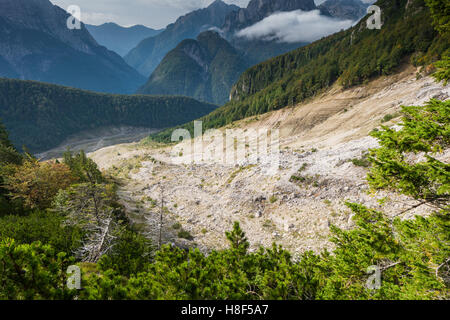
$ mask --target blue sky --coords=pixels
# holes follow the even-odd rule
[[[66,10],[71,5],[78,5],[81,9],[82,14],[81,19],[83,22],[91,24],[100,24],[106,22],[115,22],[124,26],[129,26],[139,24],[154,28],[163,28],[170,23],[174,22],[178,17],[196,9],[202,8],[207,6],[215,0],[49,0],[55,4]],[[225,0],[225,2],[235,4],[245,8],[250,0]]]

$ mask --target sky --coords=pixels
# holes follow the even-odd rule
[[[175,22],[177,18],[194,10],[206,7],[215,0],[49,0],[53,3],[66,10],[72,5],[76,5],[80,7],[81,11],[81,20],[85,23],[97,25],[107,22],[113,22],[126,27],[139,24],[158,29],[164,28],[169,24]],[[237,5],[241,7],[246,7],[250,0],[223,0],[227,3]],[[317,5],[326,0],[315,0]],[[372,2],[375,0],[362,0],[365,2]]]
[[[178,17],[197,9],[206,7],[215,0],[50,0],[53,4],[57,5],[66,10],[72,5],[76,5],[80,7],[81,11],[81,20],[85,23],[97,25],[107,22],[114,22],[123,26],[130,26],[140,24],[157,29],[164,28],[169,24],[174,22]],[[237,5],[245,8],[250,0],[224,0],[224,2]]]

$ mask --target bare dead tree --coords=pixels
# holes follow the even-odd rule
[[[113,249],[116,239],[117,239],[116,232],[119,229],[117,224],[112,217],[110,217],[102,220],[101,224],[95,224],[89,225],[85,230],[88,231],[88,236],[83,242],[82,246],[76,251],[76,255],[84,262],[91,262],[96,263],[104,255],[108,253]]]
[[[113,196],[105,185],[85,183],[73,187],[58,196],[56,209],[64,213],[66,216],[65,224],[77,226],[81,228],[86,235],[82,242],[81,246],[76,250],[75,255],[85,262],[97,262],[104,255],[111,251],[118,237],[120,230],[120,225],[115,216],[115,210],[112,205]]]
[[[161,248],[162,244],[162,236],[163,220],[164,202],[164,188],[161,184],[161,198],[160,215],[159,233],[159,240],[158,242],[159,246],[157,247]]]
[[[150,231],[144,234],[149,238],[151,238],[158,243],[158,248],[161,248],[163,240],[164,216],[165,207],[164,206],[165,203],[164,188],[162,184],[159,184],[160,190],[160,202],[158,211],[150,211],[145,217],[146,224]]]

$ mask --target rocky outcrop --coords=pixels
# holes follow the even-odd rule
[[[331,16],[337,18],[345,20],[346,19],[354,21],[358,20],[363,17],[367,14],[367,9],[370,5],[358,0],[328,0],[318,6],[318,8],[328,12]]]
[[[251,0],[247,7],[248,8],[242,8],[238,11],[233,12],[228,15],[222,28],[225,33],[230,34],[254,24],[262,20],[275,12],[300,10],[309,11],[317,9],[314,0]]]

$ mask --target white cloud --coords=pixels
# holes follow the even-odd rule
[[[124,26],[140,24],[156,28],[163,28],[172,23],[180,16],[184,15],[194,10],[205,7],[212,3],[215,0],[49,0],[54,4],[66,9],[71,5],[78,5],[81,9],[83,23],[100,24],[107,22],[114,22]],[[249,0],[224,0],[226,3],[239,5],[244,7],[248,5]]]
[[[308,11],[308,12],[298,10],[296,11],[276,13],[253,25],[238,32],[237,35],[240,37],[245,37],[251,39],[276,40],[289,43],[298,42],[312,42],[326,36],[341,30],[349,28],[354,21],[348,20],[338,20],[321,15],[319,10]]]

